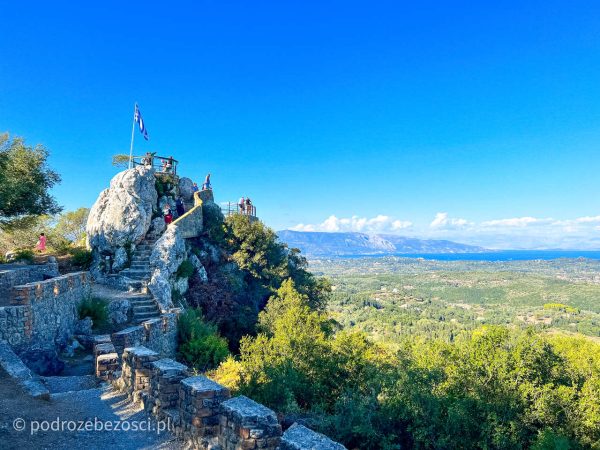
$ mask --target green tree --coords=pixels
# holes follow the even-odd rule
[[[261,287],[265,297],[269,296],[281,286],[284,280],[291,278],[297,291],[307,296],[309,307],[322,310],[325,308],[331,287],[328,281],[315,278],[307,269],[308,265],[306,260],[297,249],[288,249],[286,245],[280,242],[275,232],[260,221],[253,221],[246,215],[233,214],[226,219],[227,248],[231,253],[232,258],[240,268],[248,273],[247,281],[252,285]]]
[[[21,137],[10,138],[7,133],[0,137],[0,225],[5,226],[24,220],[33,216],[58,213],[61,209],[48,191],[61,180],[59,175],[47,166],[48,150],[40,144],[34,147],[27,146]]]
[[[82,207],[74,211],[67,212],[60,215],[54,228],[54,232],[72,243],[76,245],[82,245],[85,243],[87,219],[89,214],[89,208]]]

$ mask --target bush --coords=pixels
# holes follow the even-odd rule
[[[88,269],[92,262],[92,254],[89,250],[81,248],[71,248],[69,251],[72,256],[72,260],[71,260],[74,265],[79,267],[83,269]]]
[[[26,262],[32,264],[34,261],[34,253],[32,250],[26,249],[20,249],[20,250],[15,251],[13,260],[16,261],[21,261]]]
[[[192,263],[188,260],[184,260],[181,264],[177,270],[176,274],[177,278],[189,278],[193,275],[195,268]]]
[[[217,367],[220,363],[226,359],[229,354],[227,340],[219,335],[215,325],[204,322],[201,311],[194,309],[189,309],[180,315],[178,322],[178,332],[180,345],[179,349],[181,358],[195,369],[201,372]]]
[[[49,239],[51,247],[57,255],[65,255],[70,253],[72,249],[72,245],[70,241],[66,239],[59,236],[52,235]]]
[[[107,302],[103,299],[94,297],[90,297],[84,299],[78,306],[78,314],[80,319],[83,319],[87,317],[91,318],[93,322],[93,328],[98,328],[106,325],[108,317]]]

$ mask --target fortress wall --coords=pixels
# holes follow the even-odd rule
[[[4,303],[8,304],[10,301],[12,289],[15,286],[22,285],[27,283],[41,281],[45,278],[58,276],[59,275],[57,262],[52,263],[20,266],[22,265],[6,265],[0,266],[0,305]]]
[[[41,281],[32,282],[12,287],[10,300],[13,305],[0,308],[0,336],[7,341],[14,347],[25,347],[35,343],[45,345],[49,344],[53,345],[65,343],[75,332],[75,326],[78,320],[77,305],[90,294],[90,278],[88,272],[77,272]]]
[[[95,349],[97,376],[112,382],[115,387],[127,393],[131,401],[141,401],[146,411],[153,414],[188,445],[195,449],[214,449],[231,450],[235,449],[298,450],[304,449],[345,450],[344,446],[299,424],[294,424],[284,434],[274,411],[244,396],[232,397],[227,388],[203,376],[189,376],[191,372],[188,367],[171,359],[161,359],[159,353],[142,346],[124,348],[121,367],[117,365],[118,356],[111,344],[97,344]]]
[[[177,329],[177,312],[162,313],[158,318],[148,320],[139,325],[130,327],[115,333],[111,334],[111,341],[119,357],[122,356],[126,348],[131,347],[143,346],[158,353],[163,358],[167,358],[174,357],[177,351],[178,340]]]

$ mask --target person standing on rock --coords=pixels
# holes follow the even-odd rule
[[[39,237],[38,241],[36,245],[36,250],[43,252],[46,250],[46,245],[47,239],[45,235],[45,233],[41,233]]]
[[[197,185],[197,183],[193,183],[192,191],[194,192],[194,193],[199,191],[199,189]]]
[[[185,213],[185,207],[184,203],[183,198],[182,196],[179,196],[176,202],[176,210],[179,218],[180,217]]]
[[[210,179],[211,175],[212,174],[208,173],[205,179],[205,181],[202,188],[203,190],[207,190],[212,189]]]
[[[241,197],[238,204],[239,210],[241,214],[244,214],[245,208],[245,198],[243,197]]]

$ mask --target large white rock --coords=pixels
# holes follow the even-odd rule
[[[179,235],[177,226],[171,224],[155,244],[149,259],[152,276],[148,286],[154,298],[160,305],[162,310],[165,311],[173,307],[171,292],[172,285],[170,282],[173,275],[187,256],[184,239]]]
[[[139,243],[143,238],[150,227],[153,211],[157,203],[154,172],[153,168],[137,167],[120,172],[111,181],[109,189],[103,190],[90,211],[86,228],[88,239],[88,245],[93,249],[102,252],[114,253],[118,247],[122,247],[129,243]]]
[[[193,193],[193,181],[189,178],[185,177],[181,177],[179,181],[179,191],[180,195],[185,199],[183,200],[189,201],[192,199]]]

